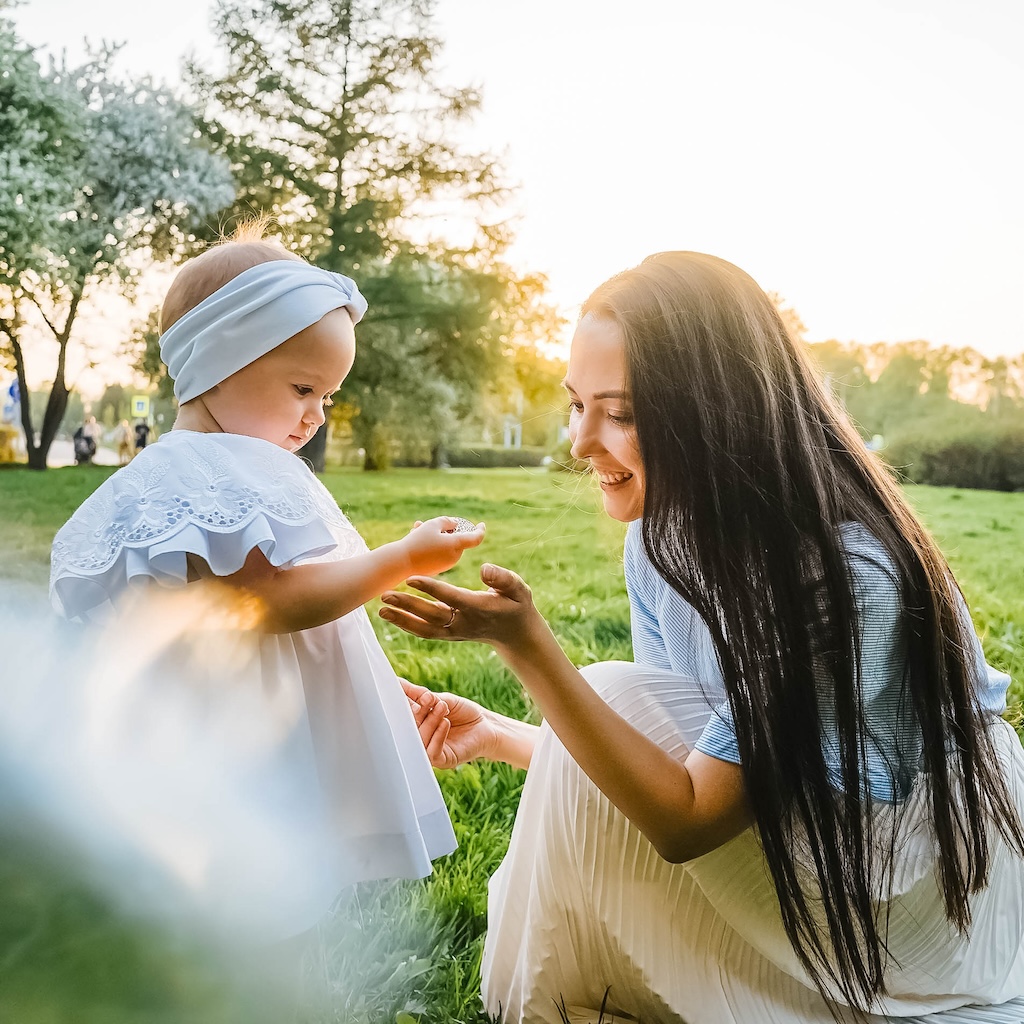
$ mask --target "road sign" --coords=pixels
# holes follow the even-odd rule
[[[150,398],[146,396],[135,395],[131,400],[132,418],[148,418],[150,411]]]

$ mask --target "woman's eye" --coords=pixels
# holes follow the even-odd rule
[[[614,423],[621,425],[629,425],[633,423],[633,415],[630,413],[609,413],[608,418]]]
[[[571,400],[568,404],[569,410],[572,412],[581,413],[583,410],[583,406],[581,402],[575,400]]]

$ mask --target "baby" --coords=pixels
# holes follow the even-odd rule
[[[290,797],[317,809],[327,841],[332,897],[353,882],[388,877],[421,877],[431,872],[431,861],[457,846],[450,821],[403,691],[362,606],[409,576],[442,573],[483,540],[483,525],[470,529],[446,516],[419,523],[403,538],[370,550],[303,459],[295,454],[325,420],[324,407],[349,373],[355,354],[354,329],[367,307],[354,282],[295,257],[258,227],[244,229],[185,264],[173,280],[161,310],[161,355],[174,382],[180,410],[172,429],[99,487],[60,530],[53,543],[50,588],[53,605],[70,620],[97,621],[126,610],[159,584],[200,602],[217,586],[257,610],[257,629],[247,635],[258,649],[246,683],[288,726],[278,738],[275,758],[305,790]],[[183,683],[204,672],[193,653],[181,660]],[[211,685],[227,689],[231,679],[215,679]]]

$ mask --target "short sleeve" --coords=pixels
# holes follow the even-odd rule
[[[639,664],[671,670],[672,666],[656,613],[657,601],[657,591],[653,584],[650,565],[643,553],[640,535],[640,520],[631,523],[627,531],[624,553],[624,573],[630,608],[630,621],[634,661]]]
[[[724,703],[714,708],[707,725],[695,745],[695,749],[720,760],[739,765],[741,760],[731,710],[728,704]]]

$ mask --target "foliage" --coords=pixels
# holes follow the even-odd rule
[[[29,338],[49,334],[57,347],[56,372],[37,440],[27,405],[22,408],[31,466],[45,469],[47,451],[63,418],[68,396],[65,375],[66,357],[82,302],[105,285],[131,295],[142,261],[174,258],[194,245],[196,223],[225,206],[234,194],[227,164],[196,140],[193,114],[172,93],[145,80],[120,81],[109,70],[114,51],[105,50],[77,69],[54,63],[44,71],[8,21],[0,17],[0,65],[6,69],[0,81],[0,338],[12,356],[25,395],[25,353]]]
[[[1024,357],[988,359],[971,348],[934,347],[923,341],[888,344],[859,345],[828,341],[807,346],[810,355],[826,377],[836,395],[866,437],[877,433],[889,438],[927,424],[929,431],[942,423],[947,432],[965,432],[987,422],[1024,420]]]
[[[153,309],[145,320],[135,324],[130,337],[125,347],[125,355],[134,355],[133,368],[154,386],[158,397],[169,401],[173,400],[173,382],[167,375],[167,369],[160,357],[159,340],[160,332],[159,325],[160,313],[159,309]]]
[[[231,216],[271,215],[284,239],[318,265],[354,276],[369,301],[369,313],[359,327],[356,363],[342,390],[348,428],[367,455],[367,469],[382,465],[391,436],[428,438],[435,458],[486,388],[499,379],[509,343],[535,315],[545,283],[541,277],[515,275],[503,259],[510,237],[507,227],[485,221],[507,193],[495,158],[462,150],[458,130],[480,107],[473,89],[447,88],[436,71],[441,42],[431,34],[433,0],[343,0],[337,3],[218,0],[214,28],[227,56],[227,70],[219,78],[191,65],[188,78],[205,114],[203,129],[210,142],[229,159],[240,188]]]
[[[906,481],[1013,491],[1023,486],[1021,465],[1024,458],[1024,356],[987,358],[971,348],[933,347],[924,342],[866,345],[844,344],[833,341],[808,346],[810,352],[838,398],[866,438],[879,434],[884,440],[882,455]]]
[[[1001,428],[997,425],[986,425],[967,433],[944,431],[926,431],[902,434],[884,450],[884,456],[906,481],[913,483],[1004,491],[1024,491],[1024,424],[1017,426]]]

